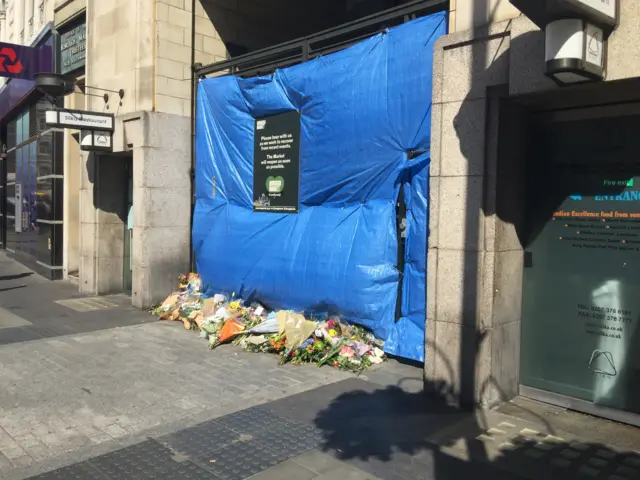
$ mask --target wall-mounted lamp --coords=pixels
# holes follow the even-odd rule
[[[545,32],[545,74],[561,86],[600,81],[605,78],[607,58],[607,39],[619,24],[619,0],[509,0],[513,5]]]
[[[75,90],[76,84],[75,80],[70,79],[61,74],[53,73],[39,73],[35,75],[35,85],[37,89],[46,95],[56,98],[72,94]],[[85,85],[85,89],[99,90],[97,91],[116,93],[120,100],[120,105],[125,95],[124,89],[114,90]],[[103,93],[105,94],[100,96],[104,99],[106,104],[109,100],[109,93]]]
[[[606,58],[606,42],[602,28],[580,19],[561,19],[549,23],[545,30],[545,47],[546,75],[553,79],[556,83],[562,86],[603,80],[605,76]]]
[[[81,130],[80,140],[80,148],[84,151],[96,151],[113,152],[112,133],[113,132],[88,130]]]

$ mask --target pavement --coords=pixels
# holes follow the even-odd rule
[[[47,281],[0,255],[0,464],[0,479],[210,479],[214,480],[327,479],[443,480],[454,479],[555,479],[640,480],[640,430],[520,398],[491,411],[460,412],[435,395],[424,395],[421,367],[392,360],[357,377],[329,367],[278,365],[275,356],[247,353],[228,345],[209,352],[206,342],[177,322],[158,322],[144,312],[134,310],[122,296],[87,298],[79,295],[74,284]]]
[[[123,326],[147,323],[154,321],[153,317],[132,307],[130,298],[124,295],[113,295],[89,298],[79,293],[77,285],[67,282],[59,281],[53,282],[44,278],[0,253],[0,345],[90,332]]]

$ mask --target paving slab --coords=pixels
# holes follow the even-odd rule
[[[280,480],[284,479],[297,480],[312,480],[318,478],[318,474],[290,460],[288,460],[251,477],[251,480]]]
[[[148,478],[140,470],[137,451],[142,450],[147,457],[160,457],[159,465],[186,464],[190,477],[233,480],[281,478],[307,480],[353,479],[390,480],[454,480],[469,478],[484,480],[557,479],[640,480],[640,454],[574,437],[548,423],[525,420],[497,411],[462,413],[431,396],[390,385],[350,377],[329,384],[214,418],[185,429],[159,436],[109,455],[89,459],[80,469],[90,465],[110,479],[123,471],[131,478]],[[164,471],[153,470],[154,478],[163,478]],[[113,463],[118,464],[119,471],[112,471]]]
[[[603,429],[624,429],[628,427],[601,419],[593,419],[597,428],[588,432],[582,430],[580,435],[562,428],[568,426],[566,416],[587,421],[592,418],[571,412],[559,413],[557,419],[537,415],[535,410],[526,413],[520,412],[519,417],[504,414],[501,407],[498,411],[481,412],[475,418],[471,417],[431,439],[441,447],[441,451],[465,461],[482,461],[533,480],[545,478],[616,480],[615,475],[630,480],[640,480],[640,444],[635,444],[630,451],[628,445],[615,443],[613,438],[602,441],[597,424]],[[520,409],[529,402],[520,402]],[[638,432],[629,431],[632,437]]]
[[[8,257],[4,253],[0,253],[0,319],[0,345],[19,343],[73,334],[89,332],[152,322],[157,320],[148,313],[132,308],[131,299],[125,295],[112,295],[101,297],[92,297],[79,293],[77,285],[64,281],[49,281]]]

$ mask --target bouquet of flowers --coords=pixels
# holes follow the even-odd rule
[[[343,322],[337,317],[304,316],[292,311],[268,311],[257,302],[247,306],[233,294],[229,297],[220,293],[203,300],[201,280],[198,274],[188,273],[178,277],[178,291],[173,293],[159,306],[151,311],[162,319],[183,321],[185,328],[199,330],[202,337],[208,339],[210,348],[214,348],[223,343],[230,341],[250,352],[279,354],[281,365],[290,362],[296,365],[314,363],[318,366],[328,365],[357,373],[384,361],[385,356],[382,350],[383,342],[375,338],[371,332],[362,327]]]
[[[297,349],[285,349],[281,356],[280,365],[289,362],[297,365],[308,363],[315,363],[319,366],[328,365],[358,374],[377,363],[381,363],[384,359],[384,353],[365,338],[368,333],[364,329],[360,330],[331,318],[328,322],[319,325],[318,329]]]

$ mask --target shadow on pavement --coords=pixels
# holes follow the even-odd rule
[[[449,403],[451,386],[444,383],[426,386],[429,392],[408,392],[395,385],[374,391],[358,390],[341,394],[316,415],[315,424],[325,437],[321,450],[383,479],[420,479],[447,480],[471,478],[480,479],[566,479],[579,478],[640,480],[640,454],[636,452],[618,452],[603,444],[582,442],[555,431],[543,418],[536,416],[538,429],[528,429],[505,422],[493,427],[486,418],[491,412],[464,413]],[[536,414],[527,410],[529,416]]]
[[[0,281],[7,281],[20,279],[28,277],[34,274],[32,273],[34,272],[24,272],[24,273],[9,275],[0,276]]]
[[[3,292],[15,290],[19,289],[24,288],[28,285],[22,285],[16,286],[4,288],[0,288],[0,292]]]

